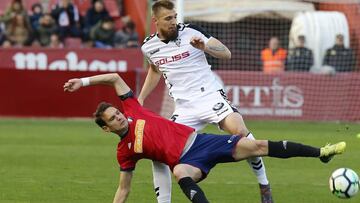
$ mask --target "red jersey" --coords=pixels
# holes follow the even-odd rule
[[[168,120],[142,107],[134,97],[129,97],[125,98],[122,98],[122,105],[125,117],[127,117],[129,122],[129,129],[126,135],[121,140],[118,145],[117,152],[117,156],[118,162],[122,171],[128,171],[134,169],[137,161],[143,158],[154,160],[167,164],[172,170],[175,165],[177,165],[188,138],[194,129]]]

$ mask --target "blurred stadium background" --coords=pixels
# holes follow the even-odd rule
[[[231,102],[239,108],[249,128],[257,138],[279,140],[284,138],[322,146],[327,142],[348,141],[348,151],[328,165],[319,164],[317,160],[298,159],[282,161],[266,158],[267,173],[273,186],[275,202],[342,202],[330,194],[327,181],[332,171],[340,167],[348,167],[360,173],[360,139],[356,138],[360,131],[360,40],[360,1],[356,0],[250,0],[177,0],[179,21],[197,24],[228,46],[232,53],[232,60],[224,61],[208,57],[209,62],[220,78]],[[62,83],[71,77],[80,77],[107,72],[118,72],[135,91],[139,92],[146,74],[146,65],[139,47],[111,48],[101,49],[90,46],[83,38],[68,37],[63,40],[64,48],[48,48],[33,44],[25,46],[1,46],[0,51],[0,202],[110,202],[118,183],[118,170],[115,156],[116,136],[106,136],[89,120],[98,102],[105,100],[116,104],[117,99],[110,87],[93,87],[71,95],[63,93]],[[218,166],[202,185],[212,202],[258,202],[258,190],[255,178],[245,163]],[[153,0],[103,0],[117,30],[122,30],[129,18],[135,23],[140,46],[145,36],[154,31],[149,10]],[[155,202],[155,196],[152,191],[151,164],[143,160],[137,170],[129,202]],[[173,104],[167,93],[164,83],[161,81],[144,105],[166,117],[171,116]],[[32,13],[31,6],[40,2],[46,12],[50,10],[59,0],[21,0],[30,17]],[[91,0],[72,0],[82,17],[92,5]],[[272,51],[274,58],[262,55],[262,51],[269,47],[270,39],[278,38],[278,47]],[[177,185],[173,184],[173,202],[187,202]],[[12,0],[0,0],[0,16],[4,15]],[[304,47],[312,52],[312,60],[298,47],[302,38]],[[274,65],[278,70],[274,72],[264,70]],[[215,127],[209,126],[205,131],[218,132]],[[6,25],[2,23],[1,36],[6,33]],[[358,196],[348,202],[360,202]],[[337,40],[344,45],[334,46]]]

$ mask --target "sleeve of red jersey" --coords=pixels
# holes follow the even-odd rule
[[[117,159],[118,161],[118,163],[120,167],[120,171],[131,171],[135,170],[136,162],[132,160],[128,159],[125,159],[124,156],[118,155]]]
[[[138,102],[136,98],[130,98],[122,102],[122,107],[125,113],[128,112],[140,112],[142,108],[140,104]]]

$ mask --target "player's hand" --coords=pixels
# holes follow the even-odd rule
[[[190,44],[194,47],[201,50],[205,50],[205,44],[203,40],[201,38],[197,37],[192,37],[190,40]]]
[[[144,100],[140,98],[138,98],[138,101],[141,106],[143,106]]]
[[[82,86],[82,82],[81,79],[75,78],[76,79],[71,79],[65,83],[63,87],[65,92],[73,92],[77,90]]]

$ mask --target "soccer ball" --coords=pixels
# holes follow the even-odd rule
[[[350,198],[356,195],[359,190],[359,178],[357,174],[352,170],[348,168],[339,168],[333,172],[329,180],[330,189],[333,194],[338,197],[341,198],[345,199]]]

